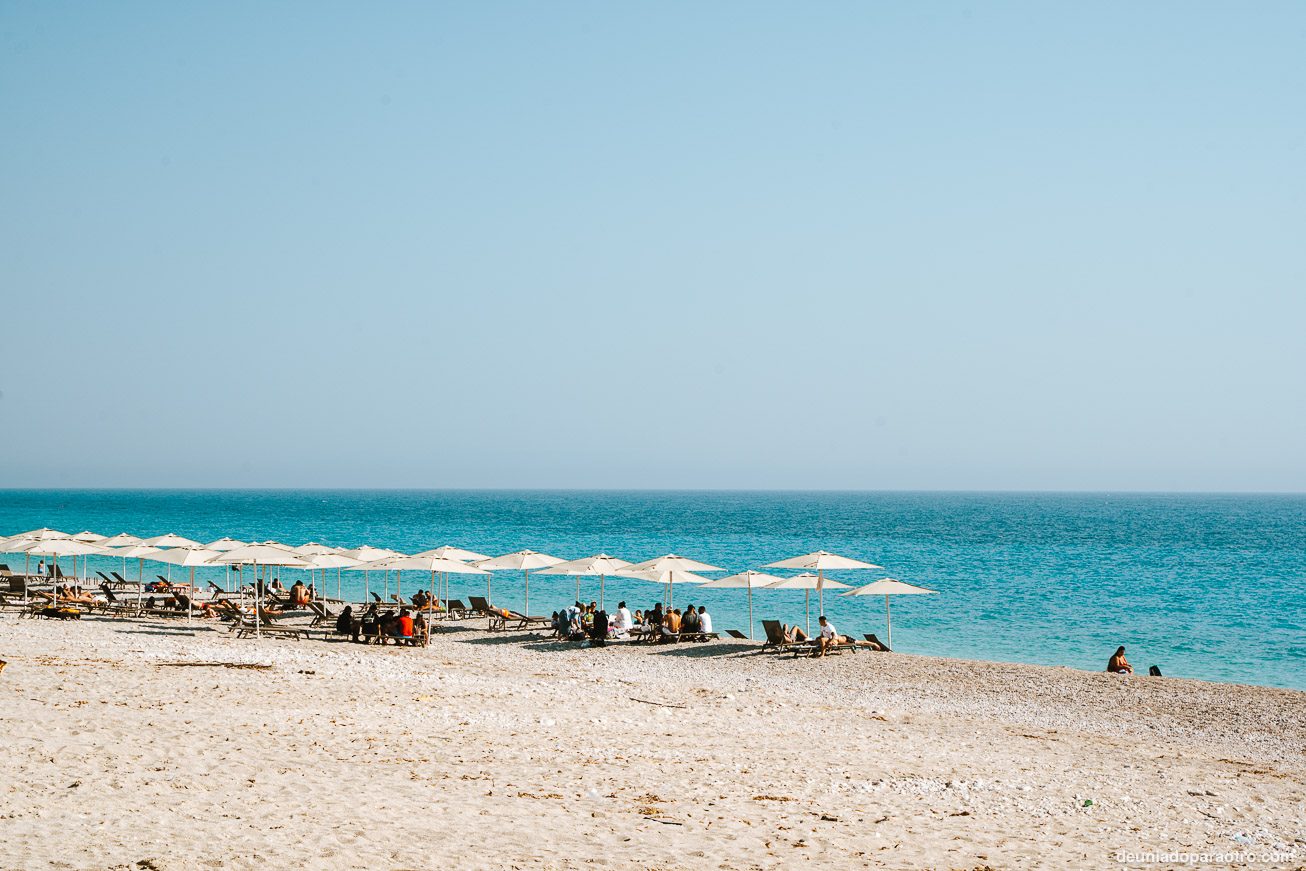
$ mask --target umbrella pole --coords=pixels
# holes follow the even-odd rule
[[[256,632],[256,638],[261,639],[261,619],[260,608],[261,606],[259,588],[261,586],[258,581],[258,564],[256,558],[253,564],[255,577],[255,595],[254,599],[255,605],[255,609],[254,620]]]
[[[433,568],[431,575],[430,595],[431,599],[427,604],[428,614],[433,621],[435,612],[435,603],[436,599],[435,594],[435,572]]]
[[[187,621],[189,625],[192,621],[193,601],[193,597],[195,593],[194,580],[194,575],[195,569],[191,566],[190,573],[190,596],[188,596],[187,607]]]
[[[341,578],[341,567],[337,566],[337,599],[341,599],[341,587],[342,583]]]
[[[889,595],[885,594],[886,616],[886,644],[892,651],[891,621],[890,600]]]
[[[578,574],[576,577],[576,601],[580,601],[581,595],[581,580]]]
[[[747,589],[749,620],[749,641],[753,640],[754,625],[753,614],[751,590],[752,589],[751,580]]]
[[[809,639],[811,635],[810,616],[810,590],[805,590],[805,609],[806,631]]]
[[[525,584],[524,607],[524,615],[529,616],[529,569],[524,570]]]
[[[601,610],[605,609],[605,576],[601,574],[600,577],[600,608]]]
[[[402,600],[402,570],[397,570],[396,575],[397,584],[396,589],[396,596]]]
[[[365,569],[365,587],[364,604],[365,606],[370,595],[370,586],[369,579],[370,571]]]

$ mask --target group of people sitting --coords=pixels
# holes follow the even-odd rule
[[[378,604],[374,602],[367,606],[360,617],[355,617],[352,605],[347,605],[336,618],[335,633],[342,635],[349,635],[353,643],[375,643],[386,644],[392,641],[397,645],[417,646],[425,644],[429,636],[429,625],[420,610],[415,618],[407,607],[399,609],[397,613],[393,610],[379,611]]]
[[[686,638],[705,640],[713,631],[712,617],[704,606],[689,605],[683,612],[677,608],[664,610],[661,602],[646,611],[637,610],[632,614],[624,600],[620,602],[616,611],[611,616],[592,601],[587,605],[577,601],[573,605],[553,613],[551,623],[555,638],[577,641],[589,639],[594,646],[602,646],[607,640],[633,638],[659,643],[676,641]]]

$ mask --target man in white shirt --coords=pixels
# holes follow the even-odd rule
[[[823,657],[829,649],[837,643],[839,637],[835,628],[827,619],[823,614],[819,618],[820,633],[818,641],[818,650],[812,656]]]
[[[700,631],[705,634],[709,634],[713,631],[711,618],[706,609],[706,605],[699,608]]]
[[[633,626],[633,618],[624,601],[619,603],[615,628],[617,636],[625,636]]]

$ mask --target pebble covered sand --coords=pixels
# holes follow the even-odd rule
[[[0,868],[152,869],[689,868],[887,867],[952,869],[1170,867],[1196,855],[1222,867],[1306,867],[1306,692],[885,654],[847,654],[822,660],[763,654],[745,642],[581,649],[522,632],[486,634],[482,620],[449,624],[423,649],[232,637],[213,621],[20,620],[0,614],[0,718],[5,742],[0,764]]]

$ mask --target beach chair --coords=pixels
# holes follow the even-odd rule
[[[741,631],[733,629],[729,629],[725,632],[730,638],[742,640],[747,640],[747,636]]]
[[[761,649],[779,652],[790,650],[798,652],[806,651],[810,652],[813,648],[813,643],[809,641],[789,641],[785,639],[781,622],[776,620],[763,620],[762,622],[767,639]]]
[[[471,606],[470,610],[473,616],[488,616],[494,612],[487,600],[482,597],[471,596],[469,599]]]
[[[118,571],[111,571],[110,573],[118,584],[124,587],[132,586],[134,584],[138,584],[138,582],[130,582],[123,578],[123,577]]]
[[[133,603],[127,603],[119,600],[110,588],[107,581],[98,588],[106,597],[104,612],[111,616],[124,617],[136,617],[140,615],[140,608]]]
[[[313,615],[310,625],[315,626],[325,623],[332,623],[335,617],[321,600],[313,600],[308,603],[307,608]]]
[[[866,633],[863,638],[870,644],[862,645],[874,650],[881,650],[884,652],[892,652],[888,645],[879,640],[874,633]]]
[[[254,616],[250,614],[242,614],[242,619],[235,624],[232,628],[238,638],[253,637],[257,635],[272,637],[287,637],[299,640],[310,637],[307,629],[299,627],[293,627],[279,623],[276,615],[260,609],[259,614],[259,625],[256,626]]]
[[[472,611],[460,600],[450,600],[446,602],[446,614],[449,619],[463,619],[474,615]]]
[[[110,584],[114,583],[112,579],[102,571],[97,570],[96,573],[104,582],[106,584]]]

